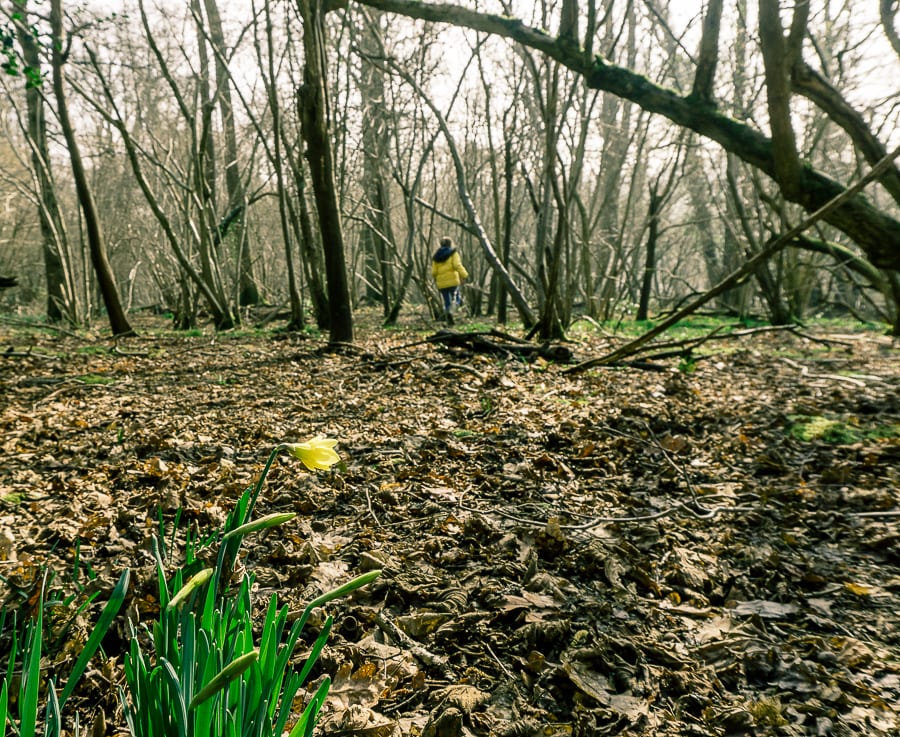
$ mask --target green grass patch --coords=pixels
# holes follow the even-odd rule
[[[659,340],[665,340],[699,338],[715,330],[726,332],[756,327],[767,324],[761,321],[742,319],[728,316],[696,315],[688,317],[672,326]],[[596,322],[575,318],[570,333],[575,334],[610,334],[625,338],[637,338],[653,328],[661,321],[657,320],[641,321],[626,319],[602,321]]]
[[[82,345],[75,352],[80,355],[104,355],[109,353],[108,347],[101,345]]]
[[[85,384],[94,385],[106,385],[115,383],[115,379],[111,377],[94,374],[86,374],[77,377],[77,380]]]
[[[879,426],[868,430],[865,435],[866,439],[875,440],[887,440],[900,439],[900,423],[890,423],[890,424]]]
[[[806,442],[819,441],[834,444],[850,444],[863,441],[880,440],[888,440],[900,438],[900,423],[891,423],[869,427],[862,427],[856,423],[822,416],[793,415],[788,418],[791,422],[788,433],[792,438]]]

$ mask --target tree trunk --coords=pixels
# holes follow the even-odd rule
[[[645,262],[640,293],[638,310],[636,316],[637,321],[648,321],[650,295],[655,277],[657,244],[659,233],[659,220],[662,207],[663,198],[658,192],[658,181],[650,186],[649,197],[648,218],[649,222],[645,258]]]
[[[280,102],[276,87],[275,48],[273,38],[273,27],[270,3],[265,3],[263,10],[265,21],[266,59],[258,58],[258,64],[266,72],[263,76],[271,113],[272,129],[272,146],[267,148],[276,177],[279,216],[286,261],[290,310],[288,329],[299,330],[304,327],[305,319],[304,308],[297,282],[294,252],[295,240],[292,235],[285,166],[287,160],[283,153],[282,139],[283,125]],[[257,53],[260,58],[263,52],[257,45]]]
[[[99,218],[79,149],[74,129],[69,116],[65,92],[63,67],[64,61],[63,49],[65,49],[61,0],[51,0],[50,18],[52,30],[52,66],[53,86],[57,104],[57,112],[61,128],[68,148],[78,200],[83,214],[85,230],[87,235],[91,259],[112,332],[116,336],[127,336],[135,334],[123,310],[111,267],[108,260]]]
[[[383,66],[366,59],[370,56],[377,58],[385,53],[380,35],[380,13],[375,16],[360,32],[362,55],[359,88],[362,105],[363,180],[362,184],[366,213],[361,236],[361,248],[365,262],[364,272],[366,276],[365,290],[369,301],[381,303],[384,318],[390,315],[392,301],[395,297],[390,254],[396,247],[390,217],[390,193],[383,168],[389,160],[387,114],[385,109],[386,91]]]
[[[52,174],[47,136],[44,97],[39,85],[29,78],[25,85],[25,94],[27,117],[26,133],[28,137],[31,163],[37,188],[38,210],[42,240],[42,249],[47,292],[47,317],[50,322],[58,322],[65,318],[75,326],[83,319],[73,276],[73,264],[66,237],[64,222],[57,198]],[[16,23],[16,32],[26,66],[36,75],[40,75],[41,61],[35,37],[31,27],[27,22],[27,8],[24,0],[19,11],[23,15],[22,22]]]
[[[238,162],[237,138],[231,91],[231,77],[227,62],[227,51],[220,13],[215,0],[204,0],[211,43],[215,60],[216,93],[221,119],[224,147],[224,172],[227,197],[227,212],[241,212],[231,227],[231,232],[238,251],[237,255],[239,290],[239,304],[243,306],[256,305],[261,302],[258,288],[253,273],[252,255],[244,220],[247,197]]]
[[[294,228],[299,240],[305,279],[310,292],[317,328],[322,331],[330,331],[332,318],[329,303],[329,293],[323,277],[323,250],[320,246],[313,228],[312,217],[306,194],[307,182],[302,167],[298,164],[294,169],[297,207],[291,209]]]
[[[880,0],[880,16],[884,31],[892,47],[900,59],[900,34],[898,34],[895,24],[895,20],[898,7],[897,0]]]
[[[302,135],[307,145],[306,155],[309,163],[324,249],[326,275],[331,322],[330,343],[347,343],[353,341],[353,325],[345,258],[344,240],[335,187],[333,155],[329,132],[329,115],[326,82],[326,50],[322,0],[298,0],[304,27],[304,83],[300,94]]]
[[[706,104],[714,104],[714,94],[713,90],[718,59],[718,47],[724,0],[709,0],[703,22],[703,29],[693,87],[691,94],[694,98]]]
[[[892,328],[890,334],[893,337],[900,338],[900,273],[891,270],[888,274],[894,301],[895,313]]]
[[[505,268],[509,269],[509,264],[512,240],[513,215],[512,202],[512,197],[514,181],[515,163],[512,148],[511,130],[505,128],[504,155],[504,193],[503,216],[503,239],[501,245],[500,259]],[[506,289],[501,288],[499,292],[497,313],[499,324],[506,324],[508,317],[508,294]]]

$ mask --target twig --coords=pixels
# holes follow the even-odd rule
[[[489,654],[494,660],[508,679],[515,680],[515,676],[508,670],[493,651],[487,641],[482,641],[482,643]]]
[[[375,622],[383,632],[399,646],[408,651],[425,665],[436,669],[441,672],[442,677],[450,679],[452,675],[448,659],[432,653],[401,630],[394,623],[389,620],[382,610],[375,616]]]
[[[382,527],[381,523],[374,511],[371,498],[368,487],[366,487],[365,492],[367,503],[368,512],[375,522],[378,527]]]
[[[853,348],[852,344],[845,341],[841,341],[812,335],[801,331],[797,329],[797,326],[792,326],[791,332],[799,337],[818,343],[825,345],[837,345],[849,348]]]
[[[116,338],[115,343],[111,350],[111,353],[126,357],[147,357],[150,353],[147,351],[127,351],[121,348],[119,338]]]
[[[810,373],[808,367],[802,365],[788,358],[782,357],[782,362],[800,371],[802,377],[810,379],[824,379],[842,382],[858,387],[863,388],[867,386],[866,382],[862,379],[836,374],[816,374]]]
[[[485,381],[487,376],[472,367],[461,364],[446,362],[444,363],[438,364],[432,367],[431,371],[443,371],[447,369],[455,369],[469,373],[475,376],[481,381]]]

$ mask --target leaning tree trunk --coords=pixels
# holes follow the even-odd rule
[[[304,54],[305,58],[304,81],[300,94],[302,135],[307,145],[306,154],[309,164],[324,248],[326,277],[330,312],[330,343],[353,342],[353,325],[342,228],[335,189],[333,153],[328,128],[329,117],[325,70],[324,8],[321,0],[299,0],[299,7],[304,27]]]
[[[96,207],[81,157],[74,130],[69,116],[64,87],[63,65],[65,61],[63,51],[66,47],[63,37],[61,0],[51,0],[50,18],[52,30],[52,71],[54,92],[57,102],[58,119],[68,148],[77,195],[84,219],[84,224],[87,235],[91,260],[113,334],[117,336],[134,335],[134,331],[125,315],[108,258]]]

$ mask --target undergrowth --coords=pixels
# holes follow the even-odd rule
[[[326,675],[298,714],[294,704],[328,638],[333,620],[328,616],[298,671],[294,669],[293,656],[303,629],[314,609],[373,581],[381,571],[370,571],[312,600],[298,619],[289,624],[288,607],[279,605],[276,595],[270,596],[259,637],[254,637],[252,590],[254,575],[245,571],[235,578],[235,566],[241,544],[248,535],[288,522],[295,514],[275,514],[252,520],[255,504],[276,455],[286,450],[311,470],[324,469],[339,461],[333,441],[318,437],[306,443],[280,445],[272,451],[255,485],[244,491],[219,533],[205,538],[188,537],[183,566],[167,571],[165,537],[152,537],[160,611],[157,620],[137,627],[129,621],[130,647],[124,658],[124,685],[118,692],[131,737],[273,737],[310,735],[331,683]],[[18,622],[17,612],[0,611],[0,632],[11,629],[11,651],[0,684],[0,734],[36,737],[42,710],[45,737],[61,737],[64,708],[127,598],[131,571],[124,570],[63,685],[42,678],[42,657],[46,657],[45,611],[49,603],[46,575],[33,617]],[[219,544],[215,565],[197,570],[197,546],[214,539]],[[74,606],[74,598],[51,602],[56,606]],[[90,597],[79,605],[78,614],[92,602]],[[73,733],[79,736],[81,729],[76,715]]]

